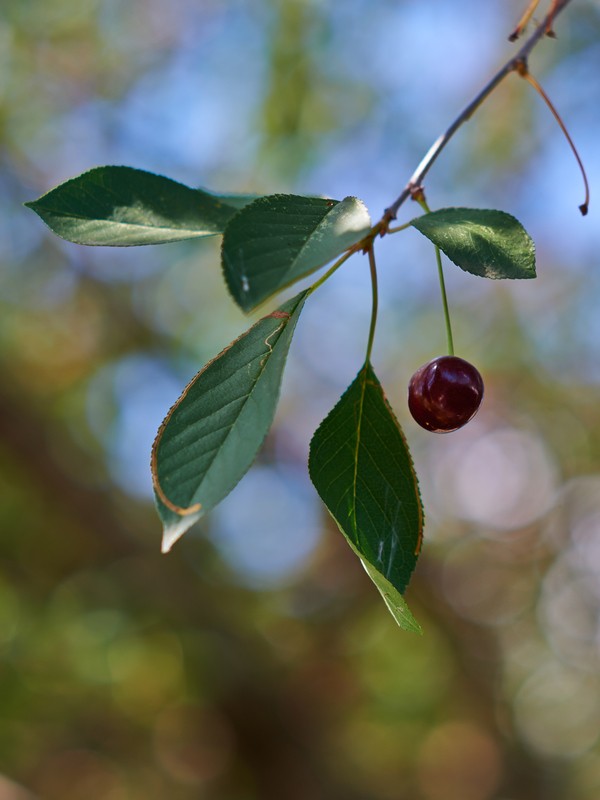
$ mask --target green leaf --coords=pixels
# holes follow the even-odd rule
[[[232,296],[244,311],[249,311],[273,294],[331,261],[363,238],[370,230],[371,222],[367,209],[358,198],[350,197],[340,201],[291,195],[273,195],[259,198],[242,209],[227,226],[223,240],[222,257],[224,275]]]
[[[397,623],[407,630],[420,631],[420,627],[409,610],[402,596],[408,584],[419,554],[422,538],[423,514],[417,479],[405,438],[368,361],[351,385],[317,430],[311,442],[309,461],[310,476],[321,498],[382,595]]]
[[[412,225],[442,250],[457,266],[474,275],[494,279],[517,279],[534,278],[536,274],[534,242],[517,219],[504,212],[493,210],[458,208],[447,208],[422,215],[411,221]]]
[[[121,166],[106,166],[93,169],[60,185],[38,199],[25,205],[34,210],[57,235],[72,242],[85,245],[127,246],[165,243],[220,234],[240,208],[256,198],[252,196],[222,196],[191,188],[167,178],[137,169]]]
[[[161,425],[152,449],[152,471],[158,510],[164,525],[162,550],[166,553],[178,538],[205,512],[213,507],[230,492],[249,468],[271,425],[275,411],[285,362],[294,330],[308,292],[302,292],[275,311],[261,319],[210,362],[192,379]]]
[[[163,533],[161,547],[163,553],[169,552],[171,548],[203,515],[203,509],[197,509],[187,514],[179,514],[173,511],[163,503],[157,491],[155,489],[154,498],[156,507],[163,526]]]
[[[364,568],[369,576],[375,584],[394,619],[401,628],[405,630],[420,634],[422,633],[422,628],[410,610],[401,593],[385,578],[381,572],[365,561],[361,560]]]
[[[215,198],[225,204],[234,208],[236,212],[257,199],[263,195],[249,194],[212,194]],[[201,188],[200,191],[204,191]]]

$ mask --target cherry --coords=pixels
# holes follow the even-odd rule
[[[417,424],[430,431],[440,433],[450,432],[461,428],[475,415],[482,401],[484,390],[483,381],[479,372],[474,366],[462,358],[447,355],[435,358],[418,369],[411,378],[408,391],[408,403],[410,411]]]

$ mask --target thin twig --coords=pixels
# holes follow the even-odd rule
[[[535,77],[529,73],[526,63],[524,63],[518,73],[535,89],[545,102],[551,112],[564,135],[571,149],[580,169],[584,184],[585,194],[584,202],[579,207],[583,216],[587,215],[589,206],[590,196],[590,191],[586,171],[584,165],[577,149],[560,115],[547,94]]]
[[[466,122],[499,84],[511,73],[518,70],[523,63],[527,61],[528,56],[539,41],[545,36],[550,19],[555,19],[567,6],[572,0],[557,0],[556,4],[543,21],[520,49],[494,76],[458,116],[446,131],[436,140],[418,166],[400,195],[393,204],[386,209],[379,225],[382,234],[386,231],[390,221],[396,218],[399,208],[421,185],[424,178],[440,154],[460,127]]]

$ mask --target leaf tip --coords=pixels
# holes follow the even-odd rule
[[[194,514],[180,517],[178,519],[169,522],[165,521],[161,543],[161,554],[169,553],[173,546],[183,535],[202,515],[199,511]]]
[[[175,529],[172,527],[168,527],[164,529],[161,543],[161,554],[168,554],[173,546],[183,534],[184,530],[176,530],[180,526],[176,526]]]

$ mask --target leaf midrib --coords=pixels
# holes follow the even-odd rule
[[[317,223],[304,243],[296,255],[293,261],[290,265],[288,269],[282,276],[283,281],[288,281],[289,275],[294,272],[296,265],[318,229],[322,226],[329,216],[329,214],[340,204],[339,202],[330,207]],[[280,282],[280,288],[288,284]],[[313,268],[316,269],[323,265],[318,264]]]
[[[293,273],[296,265],[301,256],[318,229],[326,220],[329,215],[341,202],[336,202],[333,206],[326,210],[325,214],[319,218],[313,228],[309,230],[308,237],[303,236],[304,242],[293,258],[285,271],[280,273],[281,279],[278,284],[279,289],[283,288],[294,281]],[[286,215],[286,218],[282,219],[280,224],[289,226],[291,215]],[[267,240],[272,240],[272,236],[267,235],[256,237],[255,241]],[[263,269],[260,274],[263,275],[271,271],[278,271],[277,267]],[[271,250],[270,255],[276,255],[279,250]],[[305,219],[305,215],[299,212],[298,216]],[[286,234],[278,234],[284,238]],[[270,226],[274,222],[270,219]],[[313,268],[317,269],[319,265]],[[293,275],[290,279],[290,273]]]
[[[357,514],[357,494],[358,472],[358,461],[362,428],[364,403],[367,381],[367,363],[365,363],[360,373],[361,387],[358,418],[356,432],[356,444],[354,458],[354,471],[352,485],[352,503],[351,510],[354,528],[356,533],[358,533]]]
[[[45,211],[57,217],[72,219],[94,223],[107,223],[111,225],[125,227],[138,228],[150,230],[160,230],[187,231],[201,234],[201,230],[197,228],[165,226],[161,225],[149,225],[133,222],[124,222],[106,217],[102,217],[82,216],[78,214],[55,209],[47,206],[39,206]]]

